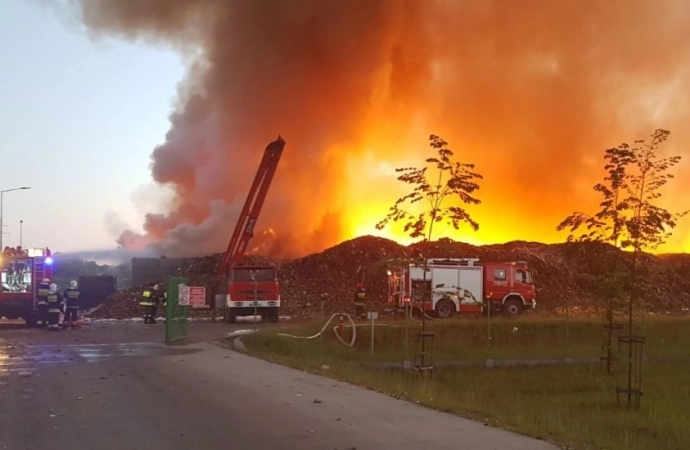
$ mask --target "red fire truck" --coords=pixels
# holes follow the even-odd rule
[[[426,259],[427,272],[424,278],[424,264],[410,263],[400,267],[391,268],[388,272],[388,303],[397,308],[411,306],[414,310],[422,312],[422,287],[426,282],[426,292],[432,292],[424,304],[426,314],[441,318],[450,318],[456,314],[487,312],[487,308],[491,306],[491,314],[502,313],[508,317],[517,317],[525,311],[536,308],[536,293],[531,274],[526,262],[482,263],[476,258],[453,258],[449,259]]]
[[[280,292],[276,266],[272,265],[242,265],[248,243],[253,236],[253,232],[286,142],[279,136],[277,140],[267,145],[263,157],[233,233],[232,237],[224,256],[218,276],[219,285],[225,284],[227,291],[225,303],[226,311],[226,321],[234,323],[237,317],[259,314],[263,321],[277,322],[279,318]]]
[[[31,249],[20,254],[9,255],[5,253],[0,255],[1,282],[0,301],[0,318],[4,317],[11,320],[22,318],[30,325],[34,325],[36,320],[37,286],[44,277],[52,280],[52,272],[53,258],[41,249]]]

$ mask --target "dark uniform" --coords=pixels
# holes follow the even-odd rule
[[[365,305],[366,295],[365,288],[363,283],[358,283],[355,293],[355,317],[358,318],[365,316]]]
[[[158,314],[158,308],[160,304],[167,305],[167,292],[163,293],[154,288],[153,295],[153,299],[154,303],[153,305],[152,316],[153,320],[152,323],[156,323],[155,319]],[[165,311],[164,314],[165,316]]]
[[[167,291],[163,293],[162,301],[163,305],[163,309],[164,323],[167,323]]]
[[[48,308],[47,297],[49,293],[50,281],[41,281],[37,287],[37,309],[38,315],[36,323],[38,325],[47,326],[48,322]]]
[[[61,309],[61,305],[63,301],[61,294],[57,290],[49,292],[47,297],[48,309],[48,331],[60,331],[59,320]]]
[[[80,290],[75,287],[71,287],[64,291],[64,296],[66,304],[65,319],[64,317],[63,328],[71,327],[72,329],[76,329],[76,324],[80,307]]]

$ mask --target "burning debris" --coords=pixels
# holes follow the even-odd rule
[[[602,315],[608,301],[603,292],[598,278],[613,257],[625,262],[630,255],[604,244],[586,243],[545,244],[520,242],[478,247],[445,239],[436,242],[419,244],[413,249],[382,238],[367,236],[341,243],[320,253],[293,260],[273,261],[267,258],[248,256],[247,262],[264,264],[271,261],[278,265],[282,301],[281,314],[296,317],[316,317],[319,313],[321,299],[325,299],[326,313],[335,312],[342,308],[350,310],[354,307],[352,301],[356,282],[362,278],[359,270],[364,270],[369,298],[373,300],[376,309],[386,309],[387,285],[385,259],[409,257],[416,251],[428,257],[477,257],[484,261],[526,261],[534,274],[538,303],[537,310],[527,314],[542,315],[563,315],[566,302],[571,309],[571,315]],[[641,266],[641,297],[645,300],[647,313],[685,315],[690,303],[690,255],[655,256],[643,254]],[[139,296],[144,287],[136,287],[113,294],[91,317],[96,318],[122,319],[140,316]],[[222,255],[195,258],[189,266],[178,271],[182,275],[188,277],[191,285],[203,285],[210,289],[214,286]],[[193,310],[190,317],[210,317],[211,311]]]

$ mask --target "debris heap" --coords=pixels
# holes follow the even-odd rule
[[[538,314],[560,314],[568,304],[572,314],[600,314],[608,303],[609,294],[602,287],[602,280],[613,266],[623,270],[631,264],[632,255],[603,243],[579,243],[545,244],[521,241],[477,247],[447,239],[406,247],[386,239],[366,236],[344,242],[320,253],[293,260],[277,261],[258,256],[247,256],[247,264],[272,263],[277,265],[281,284],[282,314],[299,317],[313,317],[319,314],[321,300],[324,300],[327,314],[343,308],[351,309],[355,286],[363,277],[367,284],[368,296],[381,309],[385,308],[387,285],[387,260],[405,258],[421,254],[425,257],[475,257],[483,261],[526,261],[532,269],[537,292]],[[690,305],[690,254],[659,255],[640,254],[637,261],[640,305],[646,312],[664,314],[686,314]],[[144,285],[112,294],[103,306],[91,314],[95,318],[120,318],[139,317],[141,313],[138,303]],[[216,255],[192,259],[190,264],[177,270],[177,274],[188,277],[192,286],[207,286],[207,292],[213,292],[222,255]],[[209,317],[213,312],[193,309],[191,317]]]

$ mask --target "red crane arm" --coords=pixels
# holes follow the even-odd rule
[[[283,151],[286,142],[279,135],[277,140],[272,142],[267,146],[242,210],[227,249],[224,255],[218,276],[220,280],[226,276],[229,267],[240,263],[245,253],[247,246],[253,235],[254,229]]]

